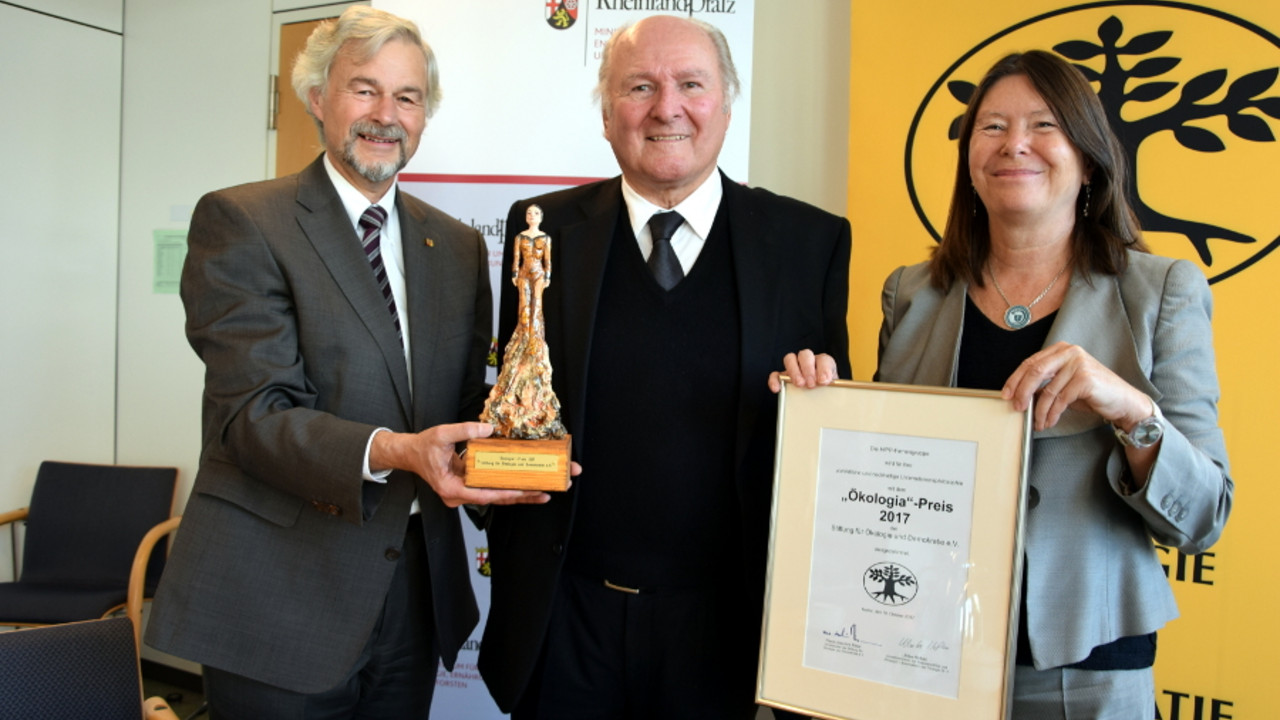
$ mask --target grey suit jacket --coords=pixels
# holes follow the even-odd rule
[[[1028,632],[1037,668],[1045,669],[1082,661],[1094,647],[1122,637],[1152,633],[1178,613],[1151,539],[1193,554],[1207,550],[1219,537],[1231,508],[1233,491],[1223,437],[1217,422],[1218,388],[1210,323],[1212,296],[1202,274],[1189,262],[1130,252],[1130,267],[1122,276],[1074,276],[1045,345],[1063,341],[1079,345],[1130,384],[1154,398],[1168,422],[1159,457],[1144,488],[1129,495],[1121,481],[1126,468],[1123,451],[1108,424],[1092,413],[1068,410],[1055,427],[1035,433],[1032,446],[1026,531]],[[926,263],[896,270],[885,283],[877,381],[940,386],[955,386],[967,285],[958,282],[945,294],[931,285]]]
[[[150,619],[146,641],[161,650],[301,693],[328,690],[347,676],[375,625],[404,539],[412,500],[419,499],[427,543],[437,643],[448,665],[478,619],[457,510],[447,508],[419,477],[394,471],[383,485],[361,480],[367,442],[377,426],[406,432],[477,416],[485,394],[484,371],[492,316],[486,245],[477,232],[403,192],[396,193],[404,251],[413,386],[390,315],[341,202],[319,159],[298,175],[221,190],[202,197],[193,216],[182,286],[189,342],[206,366],[201,464]]]

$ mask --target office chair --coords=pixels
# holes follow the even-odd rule
[[[97,720],[177,720],[177,716],[160,697],[143,700],[138,654],[133,623],[126,617],[117,617],[0,632],[0,695],[0,717],[27,720],[62,720],[78,718]]]
[[[104,617],[124,607],[135,553],[147,532],[170,517],[177,481],[177,468],[95,465],[45,461],[40,465],[29,508],[0,514],[0,523],[27,521],[20,573],[14,582],[0,582],[0,625],[30,626],[72,622]],[[164,565],[166,546],[157,542],[146,565],[143,594],[153,593]]]

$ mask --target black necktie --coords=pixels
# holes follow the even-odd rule
[[[677,213],[672,211],[655,213],[648,222],[653,241],[653,247],[648,260],[648,265],[658,283],[666,290],[672,289],[685,275],[671,244],[671,238],[685,220]]]
[[[360,234],[363,247],[394,323],[397,334],[403,345],[403,337],[398,313],[381,254],[380,241],[381,230],[387,218],[387,211],[377,205],[372,205],[364,212],[359,221]]]

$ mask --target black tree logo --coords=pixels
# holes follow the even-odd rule
[[[1275,85],[1280,68],[1273,67],[1244,74],[1232,81],[1220,100],[1206,101],[1228,82],[1227,69],[1207,71],[1183,83],[1180,96],[1171,107],[1134,120],[1124,120],[1121,111],[1127,104],[1151,102],[1166,96],[1180,86],[1178,82],[1156,79],[1180,65],[1182,58],[1165,55],[1140,59],[1126,70],[1120,59],[1154,54],[1172,38],[1172,30],[1141,33],[1121,43],[1125,26],[1114,14],[1101,23],[1097,30],[1098,43],[1087,40],[1071,40],[1054,45],[1053,50],[1070,61],[1098,88],[1098,93],[1112,127],[1123,144],[1130,169],[1128,191],[1144,231],[1185,235],[1206,267],[1212,265],[1211,239],[1239,243],[1256,243],[1256,238],[1229,228],[1165,214],[1148,205],[1138,192],[1140,168],[1137,162],[1138,148],[1145,139],[1164,131],[1171,131],[1176,141],[1189,150],[1212,154],[1227,149],[1221,138],[1213,131],[1187,123],[1214,117],[1225,117],[1228,130],[1237,137],[1251,142],[1274,142],[1276,138],[1267,120],[1258,114],[1280,119],[1280,96],[1260,97]],[[959,80],[948,82],[948,91],[957,100],[967,105],[975,89],[975,84]],[[949,139],[958,140],[960,117],[950,125]],[[1103,69],[1082,63],[1095,62],[1102,57]],[[1128,89],[1131,79],[1138,83]]]
[[[894,563],[879,563],[868,569],[864,575],[864,587],[870,596],[878,602],[888,605],[901,605],[913,599],[916,593],[917,583],[915,576],[902,566]]]

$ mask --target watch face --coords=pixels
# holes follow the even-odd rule
[[[1147,447],[1152,445],[1159,441],[1162,436],[1163,430],[1162,426],[1158,420],[1152,418],[1139,424],[1134,430],[1132,434],[1133,440],[1138,447]]]

